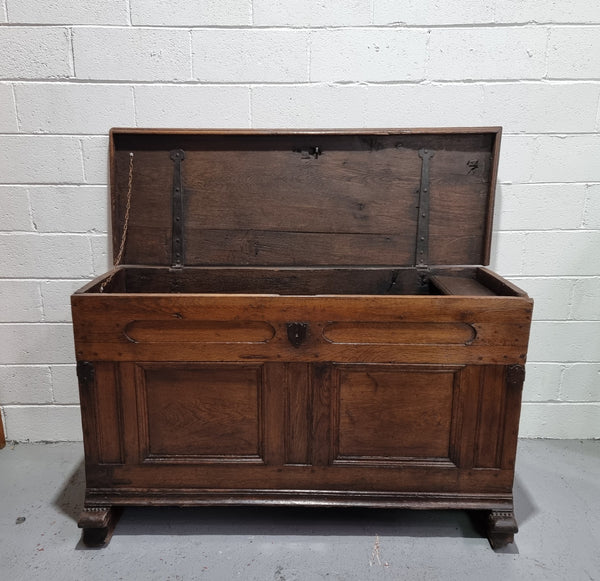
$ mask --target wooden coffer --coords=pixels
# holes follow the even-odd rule
[[[85,448],[86,478],[85,508],[79,522],[86,544],[107,543],[121,507],[133,505],[298,505],[469,509],[481,511],[493,547],[512,542],[515,530],[512,490],[522,387],[533,300],[488,268],[495,184],[501,128],[423,130],[281,131],[111,130],[110,159],[114,268],[71,296]]]

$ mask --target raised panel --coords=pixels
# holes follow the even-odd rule
[[[144,366],[143,394],[145,402],[147,460],[156,460],[209,462],[232,461],[261,461],[264,435],[263,416],[263,390],[262,369],[260,365],[237,364],[191,364],[177,365]]]
[[[439,459],[450,463],[450,448],[453,418],[453,404],[457,383],[455,379],[457,368],[453,367],[376,365],[372,366],[349,365],[337,367],[335,425],[335,461],[374,462],[392,462],[429,459]]]
[[[431,345],[468,345],[474,341],[477,333],[473,326],[465,323],[437,323],[427,322],[423,323],[407,322],[352,322],[331,322],[324,328],[323,333],[324,338],[331,343],[348,344],[378,344]]]
[[[183,319],[181,313],[170,319],[133,321],[127,324],[123,332],[126,338],[133,343],[266,343],[274,337],[275,329],[268,323],[261,321],[212,321]]]

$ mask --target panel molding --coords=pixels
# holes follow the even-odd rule
[[[263,364],[198,362],[191,364],[171,363],[173,364],[140,363],[136,365],[136,387],[138,418],[140,459],[139,464],[213,464],[236,463],[265,465],[265,441],[267,430],[265,424],[266,408],[265,385],[265,370]],[[148,373],[154,371],[164,372],[169,370],[183,372],[201,372],[241,370],[252,370],[255,375],[256,399],[256,430],[255,437],[256,451],[247,453],[229,452],[208,453],[200,454],[178,451],[171,453],[152,450],[152,438],[150,430],[151,412],[148,396]],[[200,451],[205,446],[198,445]],[[160,426],[165,426],[162,420]]]
[[[408,466],[428,466],[456,468],[452,452],[455,445],[456,428],[455,423],[455,416],[460,383],[458,379],[460,372],[464,367],[459,365],[419,365],[375,364],[339,364],[334,366],[331,385],[332,399],[331,405],[332,431],[331,445],[332,449],[331,458],[331,463],[337,466],[352,466],[356,467],[379,466],[397,467]],[[448,446],[444,455],[416,455],[370,454],[352,454],[344,453],[341,442],[342,426],[342,390],[342,374],[345,370],[358,372],[363,371],[367,374],[380,372],[387,373],[410,374],[442,374],[451,375],[450,386],[448,417]],[[349,409],[345,413],[351,413]]]

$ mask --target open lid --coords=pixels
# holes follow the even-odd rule
[[[111,179],[113,247],[116,260],[122,240],[131,177],[130,210],[122,264],[182,266],[408,266],[489,264],[494,192],[501,128],[467,129],[312,131],[217,131],[117,129],[111,131]]]

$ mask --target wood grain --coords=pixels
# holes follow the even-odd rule
[[[198,343],[265,343],[272,339],[275,334],[275,329],[266,322],[256,321],[228,321],[184,320],[175,316],[172,320],[153,320],[133,321],[128,324],[123,331],[126,337],[133,343],[183,343],[187,342]]]
[[[447,344],[464,345],[472,343],[476,337],[476,331],[471,325],[464,323],[420,323],[400,322],[396,323],[366,322],[356,321],[358,322],[330,323],[323,328],[323,337],[332,343],[345,344],[369,344],[420,345],[424,344],[433,345],[443,345]]]
[[[414,265],[418,199],[421,165],[417,150],[428,147],[435,152],[431,161],[430,228],[431,264],[486,264],[489,251],[495,160],[498,154],[498,128],[454,131],[412,130],[329,132],[251,132],[247,131],[187,132],[112,130],[111,137],[113,248],[119,248],[124,220],[130,153],[134,154],[132,204],[124,264],[171,265],[171,194],[173,166],[169,151],[183,148],[186,157],[182,164],[185,212],[183,225],[187,265]],[[307,152],[318,146],[322,154],[317,157]]]
[[[263,448],[262,375],[260,366],[247,364],[237,365],[210,364],[205,365],[144,365],[144,382],[142,388],[145,392],[148,433],[148,456],[145,461],[168,460],[173,463],[180,456],[193,456],[197,462],[216,461],[224,456],[241,461],[248,459],[260,460]]]
[[[430,278],[431,284],[438,289],[445,295],[482,296],[494,296],[497,294],[489,288],[483,285],[474,279],[462,277],[437,275]]]
[[[353,506],[480,509],[489,512],[488,535],[495,545],[510,542],[515,531],[512,490],[523,377],[533,302],[524,292],[481,265],[488,263],[500,134],[499,128],[429,130],[263,131],[112,130],[110,139],[113,248],[119,249],[123,229],[130,153],[134,154],[132,205],[124,264],[84,286],[71,297],[86,458],[86,510],[79,522],[88,541],[107,541],[116,507],[132,505],[262,505]],[[184,267],[171,268],[173,163],[168,153],[176,148],[186,152],[182,164],[185,250]],[[422,168],[419,149],[429,149],[429,260],[425,268],[414,268]],[[287,329],[298,323],[307,335],[293,346]]]
[[[173,269],[157,267],[127,267],[116,270],[118,274],[104,291],[108,293],[208,293],[301,295],[346,294],[419,294],[419,276],[415,268],[318,268],[300,267],[265,268],[255,267],[242,268],[216,267],[188,267],[180,269]],[[84,287],[84,292],[98,292],[103,276]]]
[[[354,366],[338,366],[335,394],[338,399],[336,423],[337,449],[336,460],[358,460],[372,464],[410,458],[449,458],[449,451],[454,379],[454,370],[447,368],[424,368],[416,366]]]
[[[285,431],[284,435],[285,449],[285,464],[311,464],[311,435],[313,412],[312,399],[313,395],[310,377],[311,367],[306,363],[290,363],[284,364],[285,372],[285,382],[283,388],[285,392]]]
[[[522,297],[394,296],[325,296],[279,297],[260,295],[119,295],[83,295],[72,296],[76,349],[79,359],[95,360],[105,358],[115,361],[194,361],[201,347],[203,359],[208,361],[279,360],[284,358],[290,361],[345,361],[425,363],[523,363],[526,352],[532,304],[530,300]],[[266,343],[230,343],[182,342],[132,343],[127,337],[127,327],[134,321],[166,321],[167,328],[174,319],[189,321],[264,321],[275,329],[275,336]],[[400,351],[394,344],[377,341],[370,343],[358,337],[354,343],[332,343],[323,336],[323,329],[332,323],[352,325],[367,323],[380,334],[387,324],[392,334],[399,324],[434,325],[434,329],[443,324],[471,326],[476,332],[476,338],[461,344],[446,343],[441,350],[438,343],[429,344],[422,339],[409,342]],[[292,347],[287,337],[286,324],[290,321],[310,321],[310,331],[306,340],[299,348]]]

